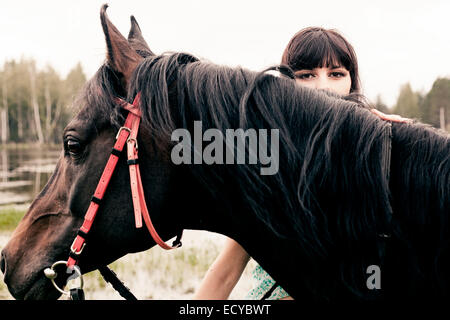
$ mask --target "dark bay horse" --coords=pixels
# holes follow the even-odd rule
[[[56,299],[60,296],[42,271],[56,261],[67,259],[72,242],[82,223],[93,193],[127,113],[117,101],[117,96],[132,102],[139,91],[142,123],[138,138],[140,163],[145,194],[154,225],[164,241],[174,237],[180,229],[198,229],[221,233],[237,240],[258,263],[295,299],[335,301],[344,300],[384,300],[434,298],[448,298],[450,293],[449,234],[450,192],[450,135],[420,123],[390,123],[379,119],[358,102],[301,87],[291,78],[203,62],[186,53],[156,55],[149,49],[134,18],[128,39],[124,38],[109,20],[104,6],[100,13],[107,46],[106,62],[88,83],[75,103],[80,110],[64,131],[64,145],[55,171],[45,187],[35,199],[2,252],[1,269],[11,294],[18,299]],[[174,164],[171,155],[175,142],[170,138],[175,129],[184,128],[194,136],[194,121],[201,121],[203,130],[214,128],[224,132],[228,129],[277,129],[279,133],[278,170],[274,175],[260,175],[262,164]],[[128,253],[146,250],[156,245],[145,228],[135,228],[127,160],[121,155],[79,262],[82,272],[86,273],[112,262]],[[371,266],[378,266],[382,286],[374,288],[367,285]]]

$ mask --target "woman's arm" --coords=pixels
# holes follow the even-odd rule
[[[227,299],[238,281],[250,258],[246,251],[235,241],[229,237],[226,241],[224,248],[210,267],[201,283],[199,288],[195,294],[193,299],[206,300],[223,300]]]

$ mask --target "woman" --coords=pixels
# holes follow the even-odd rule
[[[296,80],[299,84],[313,89],[328,90],[351,99],[361,100],[365,99],[360,93],[360,84],[357,59],[353,48],[344,37],[334,30],[325,29],[316,27],[310,27],[299,31],[289,42],[282,56],[281,64],[289,66],[294,72]],[[193,299],[227,299],[248,263],[250,257],[242,247],[235,241],[227,238],[224,248],[209,269]],[[287,292],[277,285],[273,279],[258,265],[252,273],[258,284],[248,293],[247,298],[254,299],[292,299]],[[386,120],[397,121],[407,121],[396,115],[386,115],[372,108],[371,111]]]

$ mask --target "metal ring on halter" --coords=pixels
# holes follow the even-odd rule
[[[69,291],[65,291],[62,289],[56,284],[54,279],[56,279],[57,275],[56,271],[54,270],[56,266],[61,265],[67,265],[67,261],[56,261],[50,268],[46,268],[44,271],[45,276],[49,279],[50,279],[55,288],[61,293],[70,296],[70,292]],[[80,280],[80,284],[79,288],[82,289],[84,284],[84,283],[81,272],[78,266],[75,265],[74,268],[75,272],[77,273]]]

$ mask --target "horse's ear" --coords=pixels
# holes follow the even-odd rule
[[[141,30],[134,16],[130,16],[131,23],[131,27],[128,36],[128,41],[135,51],[140,54],[140,55],[145,57],[147,56],[154,55],[154,53],[152,52],[144,38],[143,38]]]
[[[105,4],[101,9],[100,16],[107,46],[107,64],[115,71],[123,75],[124,85],[128,85],[129,81],[134,70],[143,58],[132,48],[128,41],[111,22],[107,16],[106,11],[109,5]]]

